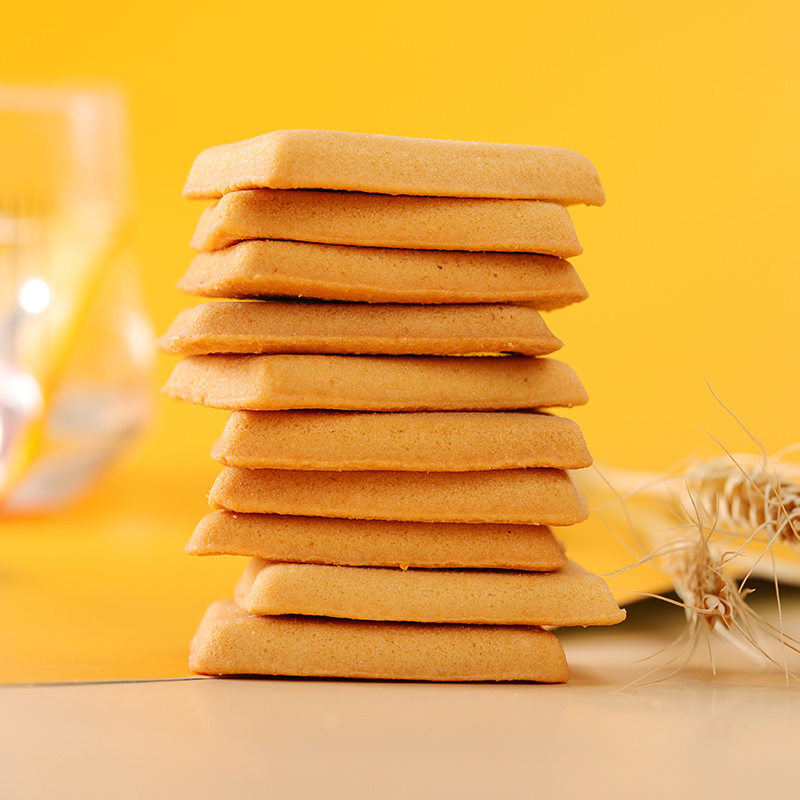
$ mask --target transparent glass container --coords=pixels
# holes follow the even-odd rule
[[[0,87],[0,511],[10,513],[57,508],[87,488],[148,421],[151,409],[152,330],[141,303],[138,272],[129,252],[130,221],[126,116],[122,98],[114,90]]]

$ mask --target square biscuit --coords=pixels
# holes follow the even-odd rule
[[[603,189],[595,168],[584,156],[569,150],[544,146],[455,141],[319,130],[277,130],[244,141],[212,147],[202,152],[193,164],[184,189],[186,198],[214,198],[235,190],[258,188],[295,189],[326,189],[408,195],[427,195],[542,199],[565,204],[580,203],[602,206],[604,199]]]
[[[461,355],[508,352],[536,356],[554,353],[563,345],[550,331],[539,313],[534,309],[512,305],[480,304],[433,306],[396,304],[283,302],[277,301],[228,301],[201,304],[180,313],[158,343],[162,350],[181,355],[224,353],[260,354],[266,353],[433,355]]]
[[[248,240],[218,250],[198,253],[178,283],[178,288],[187,294],[214,298],[301,297],[354,302],[407,303],[523,303],[540,310],[559,308],[587,299],[588,293],[572,265],[567,261],[550,256],[525,253],[498,253],[354,247],[278,240]]]
[[[401,522],[377,520],[356,520],[316,517],[244,513],[216,510],[201,519],[186,546],[186,552],[193,555],[229,555],[259,557],[270,561],[407,568],[457,568],[549,571],[561,568],[567,563],[563,548],[547,526],[518,525]]]
[[[536,627],[518,626],[430,625],[407,623],[379,623],[317,618],[253,616],[237,608],[232,600],[222,600],[210,605],[191,643],[189,666],[195,672],[208,675],[263,675],[423,681],[525,681],[561,684],[569,679],[570,673],[562,647],[554,634]]]
[[[625,611],[619,608],[605,582],[573,562],[554,572],[528,572],[477,570],[396,569],[379,567],[356,567],[268,562],[263,559],[252,559],[236,587],[235,596],[237,604],[248,613],[274,615],[293,614],[379,621],[480,624],[558,626],[613,625],[625,619]]]
[[[238,512],[428,522],[501,523],[565,526],[584,521],[588,515],[588,504],[566,471],[554,469],[516,469],[473,472],[449,472],[427,473],[390,471],[303,471],[235,468],[227,467],[218,475],[209,494],[211,506]]]
[[[571,367],[555,359],[520,356],[486,357],[286,355],[218,355],[184,357],[175,367],[163,390],[171,398],[228,410],[271,410],[316,409],[387,411],[515,409],[581,405],[587,401],[585,389]]]
[[[212,450],[212,457],[224,465],[254,469],[367,470],[402,470],[423,472],[464,471],[536,467],[578,469],[591,466],[592,460],[579,426],[570,419],[542,413],[520,412],[343,412],[307,411],[233,411]]]
[[[217,250],[243,240],[276,239],[368,247],[432,250],[527,252],[567,258],[581,254],[582,250],[568,212],[563,206],[543,201],[389,196],[376,194],[259,189],[228,193],[202,213],[190,244],[197,251]]]

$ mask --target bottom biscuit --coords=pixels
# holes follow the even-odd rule
[[[448,625],[373,622],[295,617],[263,617],[250,615],[238,609],[230,599],[213,603],[206,613],[192,642],[189,666],[195,672],[211,675],[258,675],[432,681],[522,681],[563,684],[570,676],[562,647],[554,634],[535,627],[520,626]]]

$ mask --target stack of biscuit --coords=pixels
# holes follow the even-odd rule
[[[587,294],[568,258],[582,252],[565,205],[603,203],[603,191],[593,166],[577,153],[551,148],[297,130],[277,132],[204,151],[193,164],[184,193],[189,198],[214,200],[201,217],[191,245],[199,252],[178,286],[188,294],[217,299],[182,312],[159,342],[163,350],[183,356],[164,389],[171,397],[232,412],[211,455],[225,466],[208,495],[215,510],[201,520],[186,549],[197,555],[231,554],[251,557],[232,599],[210,606],[191,645],[190,667],[203,674],[252,674],[444,681],[501,680],[564,682],[570,675],[562,647],[548,627],[615,624],[625,618],[603,581],[570,561],[549,527],[580,523],[588,510],[569,473],[592,462],[577,424],[545,410],[585,403],[586,392],[570,366],[549,356],[562,346],[538,313],[581,301]]]

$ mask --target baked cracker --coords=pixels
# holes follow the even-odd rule
[[[179,290],[191,295],[220,298],[243,298],[272,296],[305,297],[327,300],[396,303],[448,303],[503,302],[524,303],[541,310],[560,308],[586,299],[588,293],[570,262],[550,256],[526,253],[497,253],[352,247],[314,243],[270,240],[249,240],[220,250],[198,253],[178,283]]]
[[[524,469],[431,473],[376,471],[347,472],[333,471],[254,470],[228,467],[219,474],[209,494],[211,506],[240,512],[428,522],[507,523],[567,526],[583,521],[589,516],[586,501],[566,471],[553,469]]]
[[[191,643],[189,667],[200,674],[219,675],[245,674],[424,681],[525,681],[559,683],[567,681],[570,675],[561,644],[554,634],[533,626],[428,625],[407,623],[380,623],[315,618],[254,616],[242,611],[229,599],[213,603],[205,614]]]
[[[343,192],[290,191],[259,189],[228,193],[202,213],[190,245],[200,251],[217,250],[243,240],[260,239],[280,239],[368,247],[432,250],[527,252],[569,258],[582,252],[568,211],[562,206],[542,201],[419,197],[391,197],[384,195]]]
[[[163,390],[172,398],[223,409],[269,410],[316,409],[391,411],[442,410],[489,410],[581,405],[587,401],[587,394],[571,367],[555,359],[520,356],[476,357],[286,355],[219,355],[189,356],[176,365]]]
[[[184,189],[184,197],[198,199],[218,197],[230,191],[264,187],[279,189],[327,189],[409,195],[428,195],[543,199],[565,204],[580,203],[602,206],[604,199],[603,189],[595,168],[583,155],[564,149],[532,145],[454,141],[332,131],[295,129],[274,131],[244,141],[216,146],[203,151],[194,161]]]
[[[566,564],[564,549],[546,526],[406,522],[240,513],[217,509],[202,518],[186,546],[186,552],[195,555],[232,555],[258,557],[272,561],[386,567],[507,569],[545,571],[558,569]]]
[[[181,355],[221,353],[270,353],[460,355],[509,352],[535,356],[554,353],[563,345],[550,331],[539,313],[534,309],[512,305],[480,304],[435,306],[387,304],[256,301],[243,302],[229,301],[201,304],[181,312],[158,343],[162,350]]]
[[[591,466],[592,460],[579,427],[573,420],[548,414],[525,412],[400,412],[390,413],[315,411],[233,411],[212,450],[211,456],[224,465],[251,468],[329,470],[396,470],[442,472],[537,467],[576,469]]]
[[[613,625],[625,620],[626,612],[619,608],[604,581],[573,562],[554,572],[519,572],[504,570],[469,570],[403,569],[376,567],[355,567],[271,562],[257,558],[251,560],[235,589],[236,604],[249,613],[274,615],[293,614],[379,621],[554,626]]]

